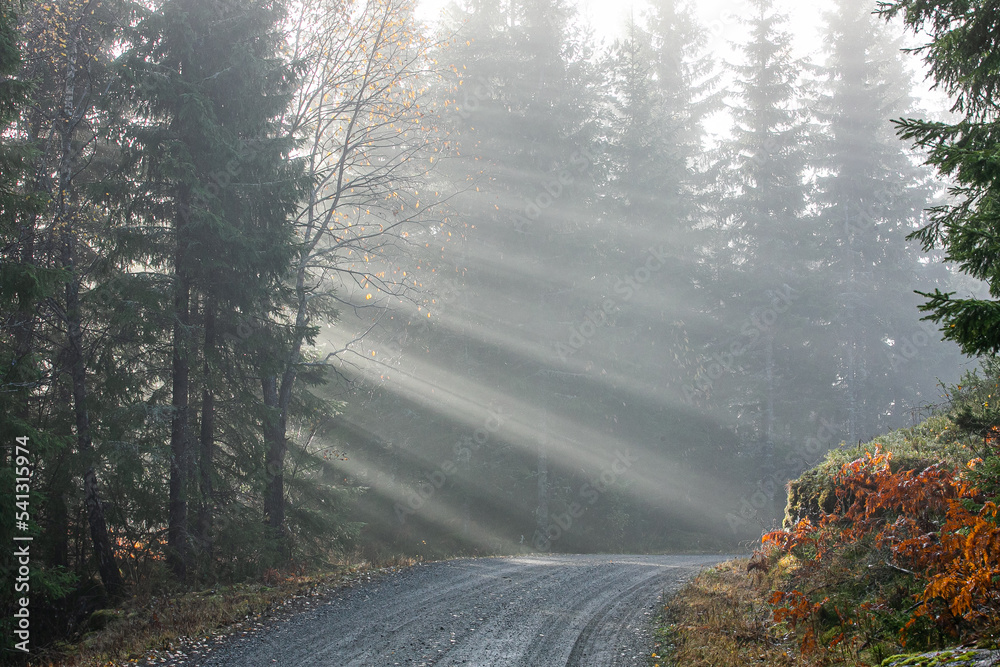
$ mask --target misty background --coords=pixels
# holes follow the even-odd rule
[[[339,350],[351,393],[327,389],[344,402],[343,413],[324,422],[320,436],[341,454],[331,465],[354,495],[368,548],[431,554],[520,550],[625,552],[727,548],[781,521],[785,483],[817,461],[827,449],[915,423],[940,400],[939,382],[955,382],[968,363],[919,313],[916,290],[977,291],[905,236],[924,225],[924,209],[943,200],[945,189],[895,135],[891,119],[944,114],[899,26],[879,20],[868,1],[838,0],[819,10],[766,1],[689,3],[661,0],[625,8],[618,4],[516,1],[421,5],[417,14],[444,45],[433,57],[450,72],[426,83],[435,98],[446,146],[423,187],[433,207],[411,238],[414,251],[382,258],[388,267],[420,276],[415,302],[386,297],[356,319],[346,311],[324,337],[328,351]]]

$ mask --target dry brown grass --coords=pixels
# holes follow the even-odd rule
[[[75,644],[61,644],[34,656],[29,665],[61,665],[77,667],[97,667],[126,664],[154,652],[184,653],[186,649],[208,638],[245,630],[256,623],[295,612],[315,604],[325,595],[334,589],[415,564],[413,559],[395,558],[375,566],[366,563],[340,566],[333,570],[299,577],[270,571],[263,582],[221,587],[169,597],[149,596],[133,598],[118,608],[98,612],[89,622],[92,629]]]
[[[703,572],[668,600],[664,610],[664,623],[658,633],[652,664],[662,667],[743,667],[753,665],[763,665],[779,667],[818,665],[799,656],[794,639],[771,622],[771,606],[765,602],[772,588],[770,577],[757,572],[747,573],[747,559],[737,559]]]

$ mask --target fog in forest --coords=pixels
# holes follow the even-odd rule
[[[870,0],[835,0],[821,8],[772,0],[622,3],[555,0],[293,0],[122,0],[38,2],[0,12],[0,304],[0,483],[16,490],[18,519],[3,524],[4,536],[31,541],[33,577],[52,638],[84,619],[72,597],[99,583],[107,594],[270,578],[293,569],[402,562],[395,558],[525,553],[734,552],[783,521],[786,485],[834,449],[921,422],[973,363],[919,309],[930,293],[983,294],[983,287],[927,242],[928,209],[956,202],[950,187],[897,132],[896,118],[948,119],[950,103],[925,82],[918,38],[877,14]],[[20,566],[9,550],[0,565],[12,578]]]
[[[873,15],[869,2],[839,0],[820,12],[794,12],[768,1],[717,4],[714,20],[691,4],[662,0],[618,12],[613,30],[599,2],[583,10],[562,2],[515,0],[509,3],[470,2],[422,11],[449,44],[437,57],[451,72],[433,84],[445,140],[420,197],[429,210],[385,267],[418,276],[419,285],[402,300],[360,287],[356,304],[380,300],[381,308],[344,312],[325,340],[353,387],[342,413],[323,426],[322,437],[337,451],[336,474],[357,491],[358,518],[370,543],[424,554],[511,551],[629,552],[730,548],[781,521],[785,483],[821,459],[825,450],[914,424],[941,400],[939,381],[955,382],[967,362],[918,311],[918,291],[974,290],[905,236],[926,224],[924,209],[943,200],[945,189],[896,135],[891,119],[945,112],[927,92],[918,56],[902,52],[902,28]]]

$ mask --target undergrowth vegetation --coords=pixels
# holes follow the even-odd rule
[[[90,615],[76,635],[55,643],[31,655],[30,665],[61,665],[77,667],[100,667],[133,663],[144,658],[149,662],[165,662],[167,658],[182,660],[188,646],[240,629],[280,612],[295,613],[333,589],[370,578],[380,573],[414,565],[415,560],[398,556],[379,563],[345,564],[314,572],[305,572],[302,568],[270,569],[256,582],[233,584],[179,594],[147,593],[138,594],[114,608],[102,609]]]
[[[913,428],[901,430],[863,445],[831,451],[820,465],[790,483],[784,530],[767,533],[750,561],[737,561],[700,576],[668,604],[653,664],[696,665],[888,665],[892,656],[959,646],[996,647],[1000,632],[1000,409],[1000,362],[986,362],[981,373],[972,373],[948,392],[949,409]]]

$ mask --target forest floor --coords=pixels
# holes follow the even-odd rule
[[[28,666],[104,667],[109,665],[168,664],[201,653],[209,646],[222,642],[235,635],[247,634],[267,623],[299,613],[321,603],[335,591],[367,583],[414,565],[416,561],[409,559],[394,559],[380,564],[360,563],[306,575],[281,574],[270,570],[261,582],[221,586],[179,594],[136,595],[117,607],[96,611],[87,622],[85,632],[75,641],[58,643],[31,656]]]

